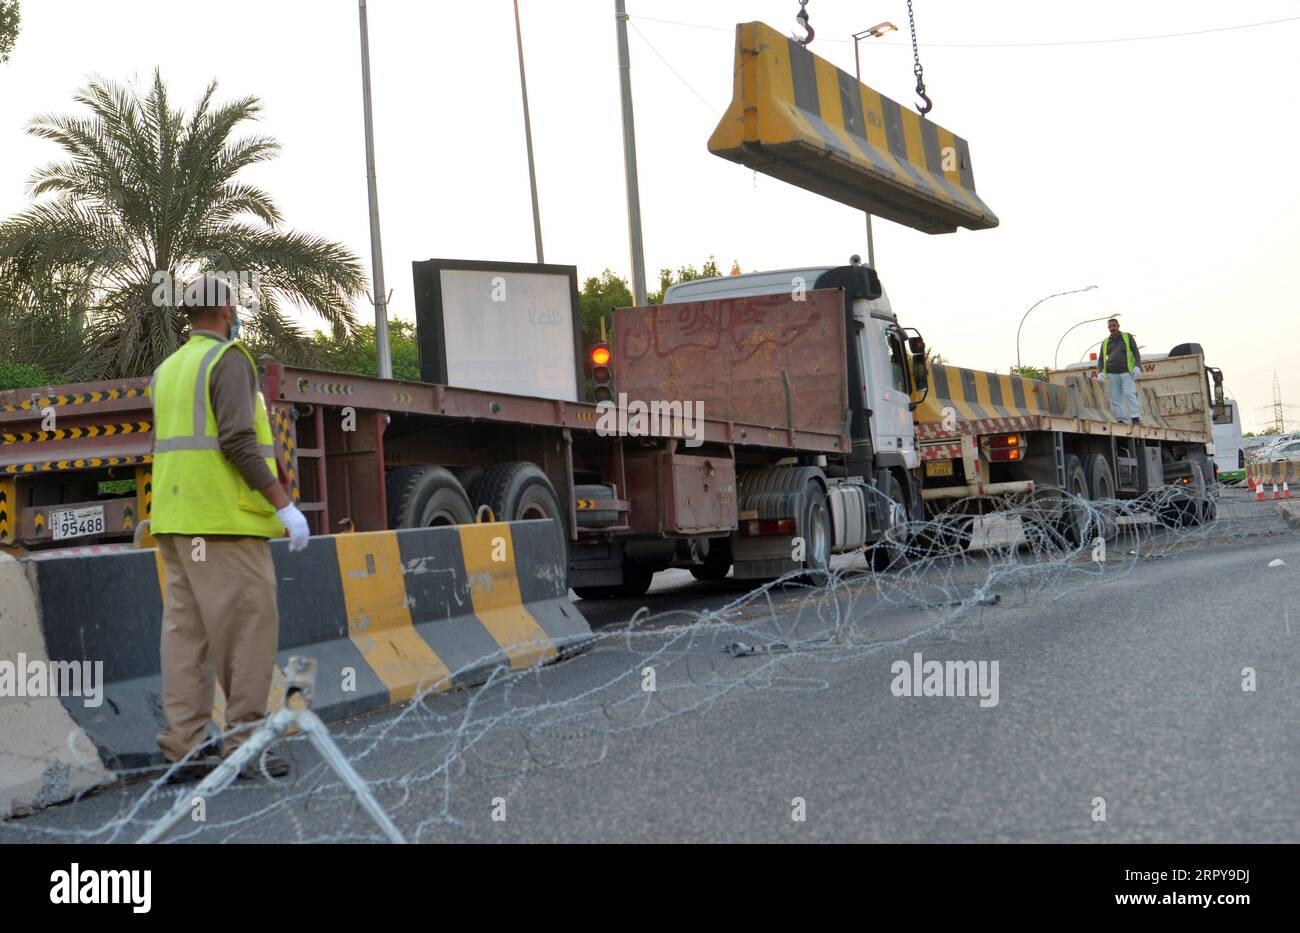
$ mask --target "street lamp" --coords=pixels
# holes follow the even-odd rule
[[[1020,334],[1025,320],[1034,309],[1044,302],[1052,298],[1070,294],[1085,292],[1099,287],[1095,285],[1090,285],[1084,288],[1067,291],[1046,296],[1033,304],[1026,312],[1022,318],[1017,330],[1016,347],[1017,345],[1017,370],[1021,369],[1020,342]]]
[[[867,29],[853,34],[855,61],[855,78],[861,84],[860,69],[859,41],[864,38],[878,38],[897,30],[896,26],[890,22],[883,22]],[[866,222],[868,265],[875,270],[874,247],[871,212],[865,211]]]
[[[1105,320],[1116,319],[1121,317],[1120,313],[1086,320],[1074,325],[1064,333],[1058,343],[1054,356],[1054,369],[1059,369],[1059,353],[1060,347],[1066,336],[1074,330],[1085,324],[1093,323]]]

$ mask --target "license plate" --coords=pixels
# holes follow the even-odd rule
[[[931,460],[925,462],[925,475],[929,477],[942,477],[954,475],[953,460]]]
[[[105,530],[104,506],[94,506],[85,508],[54,511],[50,513],[50,529],[54,540],[103,534]]]

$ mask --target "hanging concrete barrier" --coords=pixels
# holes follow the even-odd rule
[[[592,630],[569,599],[563,555],[557,551],[550,519],[313,537],[305,551],[290,553],[285,542],[272,542],[280,612],[279,666],[293,654],[315,657],[318,671],[313,709],[328,722],[408,701],[417,695],[480,683],[500,665],[518,670],[549,662],[586,645]],[[116,771],[162,764],[155,737],[162,730],[159,651],[164,575],[154,549],[134,552],[24,560],[45,651],[53,661],[103,661],[102,703],[91,706],[78,697],[62,697],[63,722],[39,735],[46,747],[63,748],[69,728],[79,728],[106,768]],[[214,719],[221,728],[224,698],[217,697]],[[282,695],[282,678],[277,677],[271,694]]]

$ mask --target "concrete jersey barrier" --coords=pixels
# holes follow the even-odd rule
[[[516,670],[551,661],[588,643],[592,630],[569,598],[562,550],[556,547],[554,522],[537,520],[313,537],[305,551],[290,553],[284,540],[272,542],[280,615],[279,666],[292,654],[311,655],[319,661],[314,710],[331,722],[407,701],[423,691],[439,692],[480,682],[502,664]],[[58,736],[41,726],[48,747],[66,745],[68,728],[76,726],[109,772],[152,766],[163,762],[154,738],[162,729],[159,646],[164,574],[155,549],[134,552],[24,560],[41,637],[50,660],[103,661],[103,702],[92,708],[76,697],[64,697]],[[224,698],[217,695],[213,719],[223,728]]]

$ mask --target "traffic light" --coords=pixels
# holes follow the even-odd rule
[[[592,365],[593,397],[596,402],[613,401],[612,374],[610,366],[612,355],[607,342],[601,341],[593,344],[590,350],[589,357]]]

